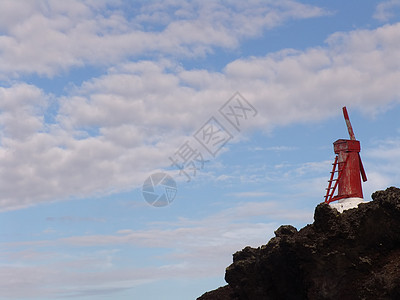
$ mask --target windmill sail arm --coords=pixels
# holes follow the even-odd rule
[[[360,171],[363,182],[366,182],[367,180],[367,178],[365,170],[363,166],[360,154],[358,154],[359,159]]]
[[[345,106],[342,108],[343,112],[343,113],[347,127],[349,134],[351,140],[356,140],[352,126],[350,121],[349,118],[346,107]]]

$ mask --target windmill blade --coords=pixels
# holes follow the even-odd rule
[[[362,178],[363,182],[366,182],[367,180],[367,178],[365,170],[363,166],[361,158],[359,153],[358,152],[359,162],[360,167],[360,171]]]
[[[356,140],[352,127],[351,123],[350,122],[346,107],[345,106],[342,108],[346,124],[348,129],[349,135],[351,140]]]

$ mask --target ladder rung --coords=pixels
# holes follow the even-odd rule
[[[336,189],[337,188],[338,180],[344,168],[342,167],[340,170],[339,167],[338,156],[336,156],[334,161],[332,164],[333,167],[331,173],[330,171],[331,176],[329,180],[328,181],[328,188],[324,189],[327,191],[325,197],[324,195],[325,201],[330,201],[332,201],[331,200]],[[337,178],[334,178],[335,174],[335,173],[339,174],[336,176]],[[335,182],[333,185],[332,182]]]

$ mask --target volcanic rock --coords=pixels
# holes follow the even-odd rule
[[[347,210],[341,213],[324,203],[318,205],[315,210],[313,224],[306,226],[299,231],[291,225],[280,226],[275,232],[275,236],[267,244],[257,248],[247,247],[233,254],[233,262],[226,270],[225,279],[228,285],[203,295],[197,300],[226,300],[313,299],[400,299],[400,189],[391,187],[386,190],[373,193],[371,202],[360,204],[358,208]]]

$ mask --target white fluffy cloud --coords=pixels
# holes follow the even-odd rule
[[[318,120],[331,116],[343,104],[356,107],[368,113],[385,109],[386,105],[399,99],[400,92],[398,88],[399,71],[400,23],[371,30],[360,30],[347,33],[337,33],[328,38],[326,46],[308,49],[304,51],[286,50],[263,57],[236,60],[227,65],[223,72],[212,72],[204,70],[187,70],[166,59],[156,62],[146,61],[123,63],[109,69],[108,74],[89,80],[58,99],[59,108],[54,117],[55,124],[45,123],[44,115],[51,97],[32,85],[17,84],[1,89],[2,102],[2,113],[0,119],[3,129],[1,156],[1,167],[2,209],[17,208],[44,201],[116,191],[140,185],[149,171],[168,166],[170,155],[230,97],[234,90],[238,90],[260,111],[252,126],[256,128],[267,129],[277,125]]]
[[[291,1],[274,2],[208,1],[137,1],[133,2],[115,1],[71,1],[67,2],[34,0],[26,2],[4,0],[0,4],[0,78],[4,83],[0,92],[1,156],[0,187],[2,191],[0,210],[25,207],[36,203],[92,194],[97,190],[101,193],[130,188],[141,183],[148,172],[167,163],[167,156],[181,144],[184,136],[190,134],[198,124],[193,117],[193,110],[199,122],[203,122],[209,111],[219,106],[216,102],[226,100],[231,94],[224,74],[197,71],[187,72],[162,59],[165,55],[170,57],[203,55],[218,47],[229,48],[236,47],[242,38],[260,34],[264,29],[274,27],[287,20],[315,17],[327,13],[321,9]],[[112,66],[106,75],[89,80],[68,94],[57,99],[35,86],[23,83],[24,76],[31,74],[50,77],[69,71],[72,66]],[[156,63],[144,60],[126,63],[131,57],[150,56],[160,58]],[[20,78],[21,83],[12,79]]]
[[[399,99],[399,91],[397,83],[399,78],[399,54],[396,50],[400,45],[400,24],[384,26],[375,30],[358,30],[348,33],[336,33],[328,38],[326,47],[311,48],[305,51],[286,50],[266,56],[234,61],[227,66],[225,71],[228,78],[238,84],[238,88],[250,99],[256,99],[255,105],[261,110],[260,115],[269,115],[262,121],[277,124],[285,124],[297,121],[319,120],[325,118],[335,111],[338,106],[345,104],[358,107],[366,112],[370,113],[380,107],[385,109],[385,104]]]
[[[258,2],[225,1],[221,2],[209,1],[194,1],[189,4],[187,1],[135,1],[131,2],[109,1],[82,1],[70,0],[68,4],[52,0],[45,1],[39,0],[29,1],[29,3],[8,0],[0,2],[0,30],[5,34],[0,36],[0,79],[34,73],[46,76],[53,76],[74,66],[93,65],[109,65],[128,58],[154,54],[156,57],[162,54],[175,56],[199,56],[213,51],[213,47],[233,48],[237,46],[241,38],[258,35],[265,29],[274,27],[289,19],[299,19],[320,16],[327,13],[321,9],[288,0],[282,1],[278,4],[274,1]]]

